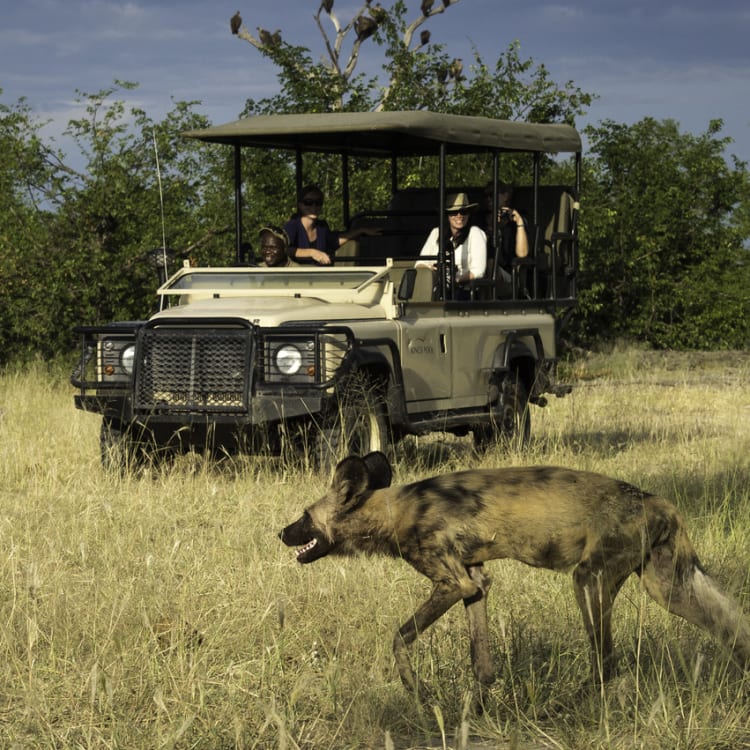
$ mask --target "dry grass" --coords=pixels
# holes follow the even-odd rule
[[[471,680],[464,614],[458,607],[419,640],[419,670],[435,691],[434,704],[420,708],[404,693],[392,664],[391,635],[426,593],[426,582],[402,562],[377,559],[328,559],[303,569],[277,540],[275,533],[323,490],[322,478],[260,460],[235,461],[219,469],[189,457],[162,475],[121,479],[103,475],[98,462],[98,417],[75,411],[65,374],[40,366],[0,374],[0,664],[0,746],[22,748],[420,748],[424,747],[685,748],[750,747],[747,716],[750,679],[738,673],[699,631],[661,612],[631,581],[619,599],[614,618],[622,675],[601,695],[588,687],[587,646],[567,576],[534,571],[511,562],[491,563],[493,646],[501,673],[483,717],[473,716],[465,706]],[[674,499],[686,514],[704,563],[750,608],[750,357],[668,357],[629,350],[569,366],[577,386],[571,395],[533,413],[534,444],[526,455],[489,453],[480,464],[556,463],[612,474]],[[396,481],[478,464],[467,440],[408,440],[397,455]]]

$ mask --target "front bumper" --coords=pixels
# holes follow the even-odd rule
[[[343,368],[353,347],[353,336],[347,327],[310,327],[292,326],[263,330],[241,319],[185,320],[161,319],[155,323],[138,323],[76,329],[81,335],[81,358],[71,381],[78,389],[75,399],[75,407],[126,423],[180,427],[197,424],[234,425],[238,427],[262,426],[315,415],[323,409],[333,390],[334,377]],[[276,353],[281,346],[299,345],[302,366],[295,373],[284,373],[277,366]],[[121,354],[129,347],[135,347],[132,372],[117,363],[129,360]]]

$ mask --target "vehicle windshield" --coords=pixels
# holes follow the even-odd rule
[[[320,269],[312,267],[308,269],[304,268],[286,269],[257,269],[220,271],[208,269],[195,269],[177,277],[168,284],[165,291],[175,293],[202,290],[231,290],[306,288],[323,289],[357,289],[376,274],[373,270],[356,270]]]

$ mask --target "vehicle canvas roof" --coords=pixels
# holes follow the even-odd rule
[[[484,117],[443,114],[425,111],[397,111],[393,112],[358,112],[264,115],[246,117],[226,124],[182,133],[186,137],[216,143],[235,145],[323,152],[343,152],[360,156],[435,155],[441,142],[450,153],[462,153],[495,149],[511,151],[535,151],[551,153],[575,153],[581,151],[581,139],[575,128],[562,124],[540,124],[501,120]]]

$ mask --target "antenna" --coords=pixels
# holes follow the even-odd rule
[[[158,150],[155,126],[152,130],[152,134],[155,157],[156,165],[157,180],[159,192],[161,222],[162,226],[162,261],[165,274],[167,274],[167,259],[166,236],[163,193]],[[164,296],[162,295],[159,302],[160,310],[163,309],[164,300]]]

